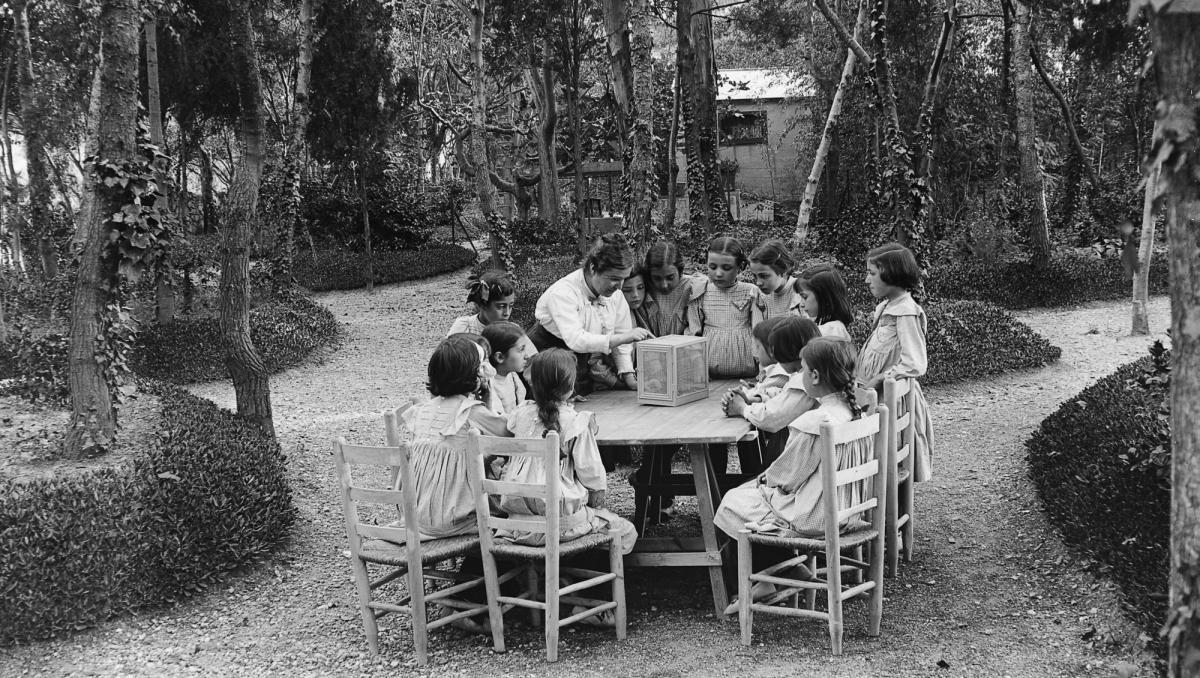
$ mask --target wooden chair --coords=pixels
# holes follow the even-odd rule
[[[484,436],[473,430],[469,435],[470,471],[473,486],[483,489],[477,495],[477,515],[494,647],[497,652],[505,651],[501,603],[532,609],[536,624],[539,611],[543,612],[547,661],[557,661],[560,628],[610,610],[614,612],[617,639],[626,638],[626,616],[623,558],[615,537],[607,534],[592,534],[560,544],[561,489],[558,470],[560,461],[559,438],[553,431],[542,439],[505,438]],[[490,480],[485,478],[485,457],[539,457],[547,470],[545,485]],[[502,495],[544,500],[546,516],[527,515],[496,517],[489,513],[489,495]],[[517,596],[501,595],[495,556],[530,562],[523,568],[530,589]],[[610,573],[560,566],[560,558],[577,554],[593,548],[608,548]],[[545,546],[524,546],[494,537],[495,529],[506,529],[545,534]],[[580,597],[573,594],[611,581],[613,601],[606,601]],[[561,603],[583,606],[585,610],[562,619],[558,608]],[[537,563],[544,564],[543,595],[538,596]],[[561,572],[583,579],[567,586],[559,586]]]
[[[370,447],[349,445],[340,437],[334,442],[334,455],[351,555],[351,564],[358,592],[360,608],[370,651],[378,655],[378,619],[393,612],[411,616],[416,657],[419,665],[427,664],[428,631],[456,621],[486,613],[488,605],[457,599],[459,594],[484,582],[484,577],[473,577],[435,568],[437,564],[479,551],[479,538],[473,534],[420,542],[416,517],[416,492],[412,483],[404,482],[412,475],[407,446]],[[406,576],[408,594],[395,603],[375,599],[380,587]],[[382,510],[390,513],[390,506],[400,506],[404,526],[375,524],[364,515]],[[444,608],[451,614],[431,621],[428,615],[431,604]],[[373,475],[380,478],[375,487],[367,486],[372,473],[364,470],[351,472],[352,467],[374,467]],[[384,468],[399,480],[399,490],[394,480],[382,489]],[[426,579],[443,585],[429,592],[424,589]],[[377,570],[378,578],[372,579],[371,569]]]
[[[883,404],[888,408],[887,437],[888,500],[886,509],[885,532],[887,559],[886,570],[889,577],[896,577],[901,554],[905,563],[911,561],[914,537],[913,514],[914,499],[913,470],[915,435],[915,427],[912,414],[915,397],[909,379],[898,380],[886,378],[883,385]]]
[[[879,407],[862,418],[838,425],[824,424],[821,428],[819,451],[821,455],[820,477],[823,486],[825,539],[773,536],[742,529],[738,535],[738,610],[742,645],[751,645],[753,614],[760,613],[822,619],[828,621],[832,654],[842,654],[843,620],[843,601],[865,594],[869,596],[869,636],[879,636],[883,604],[884,509],[887,487],[880,456],[886,449],[883,423],[886,418],[886,407]],[[752,569],[751,547],[754,543],[790,550],[795,556],[756,573]],[[871,454],[861,463],[850,465],[839,455],[839,448],[863,439],[871,441]],[[776,594],[760,602],[752,601],[751,588],[757,581],[777,586]],[[845,495],[852,484],[861,492],[861,500],[848,506],[840,506],[843,500],[830,500]],[[816,591],[826,591],[827,608],[824,612],[815,610]],[[859,572],[866,576],[862,583],[843,583],[843,575]],[[858,524],[851,523],[845,530],[838,530],[841,522],[860,516]],[[855,558],[852,552],[865,546],[867,558]],[[799,607],[799,594],[802,590],[806,593],[807,607]],[[823,559],[823,566],[817,567],[817,555]],[[796,571],[801,578],[784,576]]]

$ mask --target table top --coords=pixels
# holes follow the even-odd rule
[[[752,426],[742,417],[726,417],[721,406],[721,398],[725,391],[738,385],[738,380],[715,380],[709,382],[709,397],[676,407],[638,404],[636,392],[622,389],[595,392],[588,396],[588,401],[576,404],[577,410],[594,412],[599,426],[598,441],[600,445],[719,443],[732,443],[752,436]]]

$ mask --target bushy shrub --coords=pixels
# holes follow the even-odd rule
[[[1061,351],[1006,311],[989,303],[968,301],[938,301],[923,305],[928,320],[927,341],[928,370],[921,382],[927,385],[990,377],[1005,372],[1042,366],[1059,359]],[[862,347],[873,329],[872,312],[859,311],[850,329],[856,345]]]
[[[512,313],[511,321],[529,329],[535,323],[534,312],[537,300],[550,285],[579,267],[579,257],[573,254],[528,261],[517,269],[515,276],[517,292]]]
[[[47,333],[40,336],[34,335],[28,327],[20,326],[0,347],[0,362],[9,362],[4,368],[0,368],[0,379],[11,378],[11,382],[3,388],[3,392],[18,395],[32,402],[44,402],[61,405],[69,402],[68,365],[68,337],[58,333]],[[9,360],[3,361],[7,355]]]
[[[162,427],[146,449],[123,463],[108,468],[25,482],[5,481],[0,489],[0,580],[6,583],[0,599],[0,644],[56,637],[140,608],[156,606],[197,593],[229,571],[262,558],[284,540],[295,516],[285,475],[284,458],[278,445],[253,425],[175,387],[156,387],[162,402]]]
[[[933,266],[926,284],[929,295],[949,298],[988,301],[1009,309],[1066,306],[1090,301],[1127,298],[1131,296],[1131,283],[1127,282],[1119,259],[1071,252],[1057,252],[1046,269],[1038,271],[1026,260],[1007,261],[992,265],[969,262],[940,263]],[[1150,293],[1165,293],[1168,281],[1168,267],[1165,255],[1152,258],[1150,277]]]
[[[421,250],[381,251],[374,252],[373,272],[375,285],[425,278],[456,270],[475,262],[476,254],[460,246],[449,244],[437,244]],[[340,249],[326,249],[313,253],[306,251],[297,255],[294,270],[298,284],[315,292],[334,290],[356,289],[366,286],[365,256],[362,252]]]
[[[368,183],[367,194],[373,248],[381,250],[413,249],[425,245],[438,230],[449,227],[451,220],[457,218],[470,195],[461,182],[452,182],[447,187],[436,184],[423,188],[417,185],[411,174],[403,172],[388,172]],[[341,248],[363,250],[362,203],[357,187],[349,190],[321,182],[308,182],[301,187],[302,213],[314,238]]]
[[[1169,568],[1170,466],[1171,448],[1167,375],[1170,354],[1157,343],[1151,355],[1126,365],[1081,392],[1044,420],[1027,443],[1030,472],[1046,510],[1069,544],[1077,545],[1108,568],[1132,609],[1136,610],[1148,633],[1155,638],[1166,614],[1165,596]]]
[[[180,319],[169,325],[156,325],[140,333],[132,368],[140,374],[178,384],[183,384],[227,379],[229,375],[225,365],[218,318],[204,316]],[[315,350],[336,341],[339,326],[332,314],[320,304],[300,294],[292,294],[253,309],[250,313],[251,336],[257,350],[272,373],[300,364]]]

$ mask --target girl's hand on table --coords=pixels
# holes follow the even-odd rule
[[[583,402],[587,402],[588,398],[582,395],[577,394],[573,394],[570,399],[571,402],[577,402],[575,403]]]
[[[632,372],[628,372],[621,376],[624,384],[627,389],[632,391],[636,391],[638,387],[636,377],[636,373]]]

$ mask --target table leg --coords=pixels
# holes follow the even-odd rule
[[[705,444],[689,444],[688,448],[697,495],[703,540],[706,553],[711,563],[708,567],[715,609],[718,617],[723,617],[725,608],[728,604],[728,596],[722,564],[722,554],[713,520],[715,513],[714,495],[719,498],[720,494],[715,485],[715,477]]]

